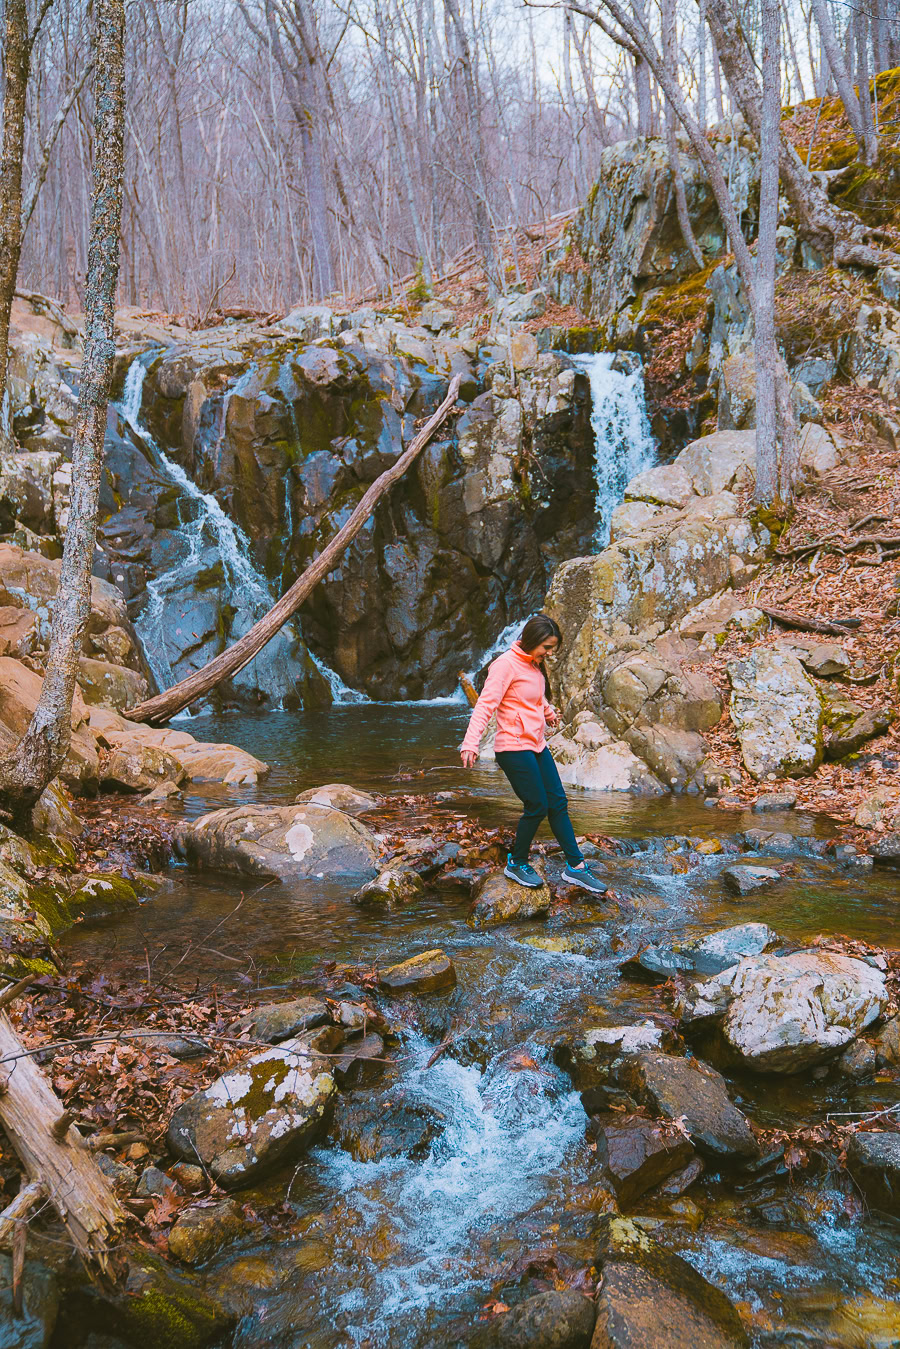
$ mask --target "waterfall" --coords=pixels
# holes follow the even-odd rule
[[[643,369],[639,358],[629,353],[630,372],[615,368],[617,360],[621,363],[620,353],[605,352],[573,357],[573,364],[589,378],[592,400],[591,422],[595,441],[595,502],[598,521],[595,538],[597,552],[609,544],[611,512],[622,502],[626,486],[633,477],[651,467],[657,460],[645,404]]]
[[[147,583],[147,600],[135,626],[160,689],[171,687],[178,680],[167,655],[166,632],[175,632],[185,606],[185,596],[191,592],[205,552],[211,549],[223,567],[226,589],[236,600],[247,629],[271,609],[274,599],[266,580],[251,561],[249,540],[240,528],[229,518],[213,495],[202,492],[180,465],[168,457],[150,435],[140,419],[144,383],[149,363],[157,353],[145,354],[130,364],[122,398],[116,410],[189,503],[191,519],[182,520],[179,532],[185,551],[169,568]],[[289,627],[276,635],[252,661],[257,685],[277,703],[296,685],[297,661],[291,650],[295,639]],[[311,658],[329,685],[335,702],[367,701],[366,696],[344,686],[338,675],[310,652]]]

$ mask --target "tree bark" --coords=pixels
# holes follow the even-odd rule
[[[321,553],[265,616],[231,647],[173,687],[129,710],[125,715],[129,720],[160,723],[168,720],[223,680],[236,674],[266,645],[300,607],[318,583],[333,570],[338,560],[372,514],[379,500],[404,474],[456,403],[462,377],[456,375],[451,381],[446,398],[428,422],[394,464],[369,487],[347,521]]]
[[[22,173],[25,121],[25,109],[30,60],[30,48],[25,0],[7,0],[3,64],[4,68],[3,134],[2,157],[0,164],[0,449],[12,447],[11,413],[7,379],[10,317],[21,251],[22,233]]]
[[[672,173],[677,216],[683,240],[699,271],[705,266],[705,260],[693,231],[687,204],[685,187],[677,141],[674,111],[669,101],[664,99],[664,112],[667,152]],[[674,0],[662,0],[661,16],[662,20],[663,56],[667,66],[678,79],[678,61],[677,24]]]
[[[55,1135],[63,1131],[57,1127],[65,1112],[41,1069],[23,1047],[5,1013],[0,1013],[0,1071],[3,1080],[0,1095],[0,1121],[32,1182],[20,1198],[24,1205],[26,1194],[36,1196],[35,1186],[39,1185],[57,1209],[79,1254],[104,1275],[111,1275],[110,1253],[126,1216],[108,1182],[74,1126],[70,1126],[60,1139]],[[94,0],[100,10],[114,0]]]
[[[870,94],[869,23],[868,15],[862,8],[858,8],[854,17],[857,59],[858,85],[858,93],[863,127],[865,158],[868,165],[875,165],[878,157],[878,145],[873,113],[872,99]]]
[[[823,48],[848,120],[862,155],[867,156],[867,151],[862,112],[843,53],[834,30],[825,0],[811,0]]]
[[[899,261],[897,253],[871,245],[870,240],[879,233],[868,228],[853,214],[836,208],[786,138],[781,133],[780,172],[783,185],[803,235],[839,264],[853,264],[866,267],[878,267]],[[719,57],[733,96],[758,143],[761,135],[761,98],[759,86],[753,71],[751,55],[741,28],[727,0],[709,0],[708,17]]]
[[[778,433],[775,389],[778,356],[775,323],[776,236],[778,212],[781,53],[779,0],[761,0],[761,32],[763,89],[761,113],[760,164],[760,202],[754,294],[755,304],[754,346],[756,379],[756,469],[755,498],[758,503],[772,504],[778,492]]]
[[[114,307],[119,264],[124,134],[124,0],[95,0],[95,91],[93,188],[89,261],[85,299],[85,346],[72,451],[72,497],[57,594],[55,598],[47,665],[40,698],[25,735],[11,756],[0,765],[0,811],[22,828],[30,828],[31,808],[65,761],[71,734],[71,709],[84,630],[90,610],[90,592],[102,456],[114,355]]]

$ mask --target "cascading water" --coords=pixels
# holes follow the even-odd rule
[[[595,541],[598,552],[609,543],[611,514],[623,500],[625,488],[630,480],[656,463],[656,453],[645,405],[643,369],[638,358],[633,356],[634,367],[629,373],[614,367],[618,353],[604,352],[573,357],[574,365],[589,377],[592,400],[591,422],[595,441],[595,501],[598,520]]]
[[[179,509],[181,549],[175,563],[147,583],[147,600],[135,626],[160,689],[178,682],[170,660],[168,635],[180,635],[180,624],[185,614],[185,599],[210,553],[222,566],[226,591],[235,598],[245,631],[272,607],[273,599],[266,580],[250,560],[249,542],[239,527],[225,514],[215,497],[202,491],[176,462],[165,454],[146,429],[140,418],[144,381],[154,353],[144,354],[131,364],[117,411],[182,495]],[[295,636],[289,627],[281,631],[261,651],[252,662],[255,685],[277,705],[296,685]],[[350,689],[319,658],[311,657],[330,687],[335,702],[366,702],[366,696]]]

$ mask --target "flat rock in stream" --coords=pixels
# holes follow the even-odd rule
[[[241,1207],[234,1200],[227,1199],[214,1203],[202,1203],[182,1210],[168,1234],[168,1252],[188,1265],[198,1265],[211,1258],[221,1248],[241,1235],[246,1224]]]
[[[657,1116],[673,1122],[680,1120],[695,1146],[706,1155],[721,1159],[757,1156],[759,1148],[746,1118],[730,1099],[724,1078],[712,1068],[696,1059],[680,1058],[655,1052],[641,1053],[621,1065],[616,1074],[616,1082]]]
[[[248,1030],[254,1039],[274,1044],[297,1035],[301,1032],[323,1025],[330,1019],[327,1005],[316,997],[303,997],[284,1002],[261,1005],[241,1020],[241,1027]]]
[[[253,1182],[260,1174],[297,1155],[323,1134],[329,1123],[336,1086],[327,1060],[290,1041],[246,1060],[183,1103],[172,1116],[167,1133],[168,1147],[176,1156],[190,1162],[200,1161],[223,1188],[236,1188]]]
[[[717,976],[690,989],[679,1004],[685,1029],[719,1026],[729,1051],[740,1066],[762,1072],[793,1073],[837,1056],[863,1030],[882,1014],[889,998],[884,973],[867,962],[830,951],[806,950],[783,956],[749,957]]]
[[[668,947],[648,946],[623,967],[623,972],[630,973],[643,971],[666,978],[675,973],[710,975],[719,973],[736,964],[742,958],[763,953],[767,947],[777,940],[777,934],[765,924],[753,922],[734,926],[695,940]]]
[[[477,1328],[469,1342],[469,1349],[590,1349],[595,1320],[595,1309],[592,1299],[575,1290],[561,1290],[540,1293],[495,1316],[486,1324]]]
[[[847,1168],[872,1207],[900,1217],[900,1134],[893,1132],[866,1132],[854,1133],[847,1147]]]
[[[782,880],[782,873],[774,869],[745,865],[738,865],[724,869],[722,879],[726,888],[731,894],[742,897],[764,888],[768,888]]]
[[[677,1129],[637,1116],[605,1116],[596,1123],[597,1160],[612,1185],[618,1203],[623,1207],[630,1207],[645,1192],[684,1168],[693,1157],[694,1150],[688,1138]]]
[[[548,912],[551,904],[551,893],[546,883],[535,889],[523,886],[505,876],[502,870],[498,869],[490,872],[479,881],[473,892],[473,905],[468,918],[469,925],[473,927],[495,926],[508,921],[542,917]]]
[[[375,809],[378,803],[376,797],[347,784],[333,783],[306,790],[298,794],[294,801],[299,804],[309,804],[334,808],[350,815],[358,815]]]
[[[607,1217],[601,1220],[601,1235],[595,1263],[602,1272],[598,1292],[596,1326],[590,1349],[747,1349],[749,1339],[736,1310],[726,1295],[703,1278],[687,1261],[669,1251],[626,1217]]]
[[[577,1090],[583,1091],[607,1084],[611,1065],[620,1058],[648,1051],[669,1049],[676,1043],[676,1036],[648,1020],[633,1025],[589,1028],[573,1039],[560,1042],[554,1047],[554,1061],[571,1077],[573,1085]]]
[[[358,1162],[376,1162],[392,1157],[419,1159],[427,1155],[433,1142],[445,1129],[448,1119],[436,1109],[423,1103],[410,1103],[405,1100],[380,1097],[376,1100],[344,1099],[339,1103],[333,1130],[333,1137],[338,1146],[349,1153]]]
[[[453,988],[456,983],[456,971],[452,960],[439,948],[417,954],[404,961],[386,968],[379,973],[379,986],[387,991],[425,993]]]
[[[361,907],[391,909],[400,907],[422,894],[424,887],[422,879],[411,867],[394,867],[385,869],[359,889],[353,896],[353,902]]]
[[[245,805],[213,811],[183,826],[176,836],[176,846],[194,866],[287,880],[314,877],[320,878],[347,875],[372,875],[378,859],[378,842],[370,830],[353,817],[333,808],[308,805],[279,806]]]

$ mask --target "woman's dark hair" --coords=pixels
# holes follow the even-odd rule
[[[548,639],[554,636],[561,644],[562,638],[561,631],[556,621],[547,614],[539,613],[528,619],[518,640],[520,645],[524,651],[529,652]],[[544,677],[546,698],[548,702],[552,702],[552,690],[545,668],[541,664],[541,670]]]

